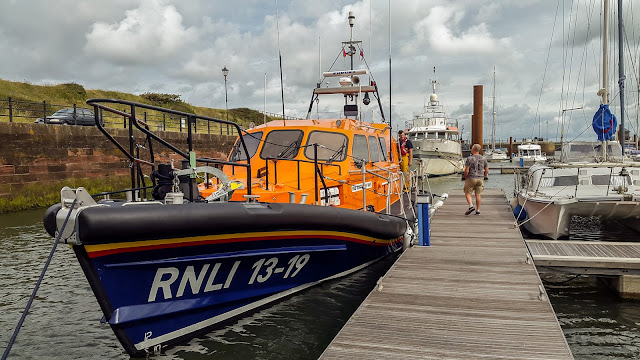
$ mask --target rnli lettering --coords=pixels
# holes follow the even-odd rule
[[[240,261],[236,261],[230,270],[223,283],[216,283],[216,277],[222,264],[218,262],[211,267],[211,264],[204,264],[198,275],[196,275],[194,266],[187,266],[182,276],[176,293],[176,297],[182,297],[188,284],[191,291],[194,295],[199,293],[205,278],[207,278],[203,292],[209,292],[219,290],[230,286],[238,268]],[[159,290],[162,290],[162,295],[165,300],[173,298],[171,286],[178,278],[180,274],[180,269],[173,267],[167,268],[159,268],[156,272],[149,294],[148,302],[156,301]]]
[[[201,291],[204,293],[226,289],[232,286],[233,281],[241,264],[239,260],[230,265],[221,263],[205,263],[202,267],[191,265],[182,270],[176,267],[157,268],[149,293],[148,302],[182,297],[186,294],[198,295]],[[278,257],[262,258],[254,262],[251,268],[251,276],[248,281],[248,286],[257,283],[262,283],[274,278],[286,279],[295,277],[311,259],[309,254],[294,256],[281,262]],[[283,266],[277,266],[280,262]]]

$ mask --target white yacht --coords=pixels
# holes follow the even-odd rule
[[[538,163],[543,163],[547,161],[547,157],[542,153],[541,149],[541,145],[530,141],[527,141],[522,144],[518,145],[517,152],[512,159],[513,162],[518,163],[522,166],[527,166],[532,165]]]
[[[640,222],[640,163],[628,160],[623,154],[624,136],[621,144],[613,140],[617,127],[617,119],[609,108],[608,74],[606,45],[608,28],[606,21],[602,28],[603,54],[601,82],[603,87],[597,92],[601,98],[599,110],[595,114],[591,125],[598,136],[598,142],[571,142],[563,145],[560,161],[542,165],[533,165],[517,180],[514,200],[518,200],[514,213],[523,226],[530,232],[555,239],[569,235],[570,220],[573,215],[615,218],[632,227]],[[604,1],[603,19],[608,19],[608,1]],[[621,60],[623,48],[619,43],[618,49]],[[624,109],[623,97],[620,97],[620,108]],[[622,14],[618,12],[619,22],[622,22]],[[622,92],[624,83],[619,83]],[[624,121],[620,126],[624,130]]]
[[[483,156],[490,162],[497,161],[503,161],[508,160],[508,156],[505,150],[497,148],[495,149],[489,149],[485,151]]]
[[[413,144],[413,163],[411,169],[417,169],[419,177],[428,177],[446,175],[463,172],[464,168],[459,130],[456,123],[449,123],[446,115],[436,93],[436,83],[434,79],[431,83],[432,87],[432,93],[427,104],[425,104],[421,114],[406,122],[407,135]]]
[[[546,164],[536,164],[530,167],[516,184],[515,194],[518,206],[514,210],[514,214],[523,221],[522,225],[531,233],[555,239],[569,235],[569,227],[571,216],[600,216],[612,218],[640,220],[640,163],[630,162],[623,163],[620,143],[613,141],[606,141],[606,150],[601,142],[576,142],[563,145],[562,157],[564,161]]]

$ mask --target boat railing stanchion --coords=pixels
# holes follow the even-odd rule
[[[314,185],[315,205],[319,205],[319,199],[318,172],[317,152],[317,148],[318,144],[314,142],[313,146],[314,150]]]
[[[367,211],[366,198],[366,161],[362,159],[361,173],[362,171],[362,188],[363,206],[363,211]]]

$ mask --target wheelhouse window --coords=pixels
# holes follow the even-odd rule
[[[249,158],[252,158],[256,153],[263,135],[262,131],[251,133],[242,136],[249,154]],[[230,156],[229,161],[235,162],[240,161],[247,161],[246,154],[242,145],[242,142],[239,137],[233,148]]]
[[[367,162],[369,161],[369,153],[367,143],[367,138],[362,135],[354,135],[354,140],[352,152],[353,157],[358,158],[356,159],[361,159]]]
[[[445,139],[446,137],[446,133],[438,133],[437,135],[438,139]]]
[[[561,176],[555,177],[553,186],[571,186],[578,185],[578,177],[577,175],[574,175],[570,176]]]
[[[416,133],[412,133],[410,137],[411,140],[421,140],[425,138],[425,133],[423,132],[420,132]]]
[[[303,132],[299,130],[274,130],[267,134],[260,156],[262,159],[271,158],[279,158],[290,159],[295,158],[298,154],[303,135]]]
[[[591,177],[592,185],[600,185],[615,186],[613,187],[624,185],[631,185],[631,180],[629,176],[625,176],[604,174],[605,175],[592,175]]]
[[[381,160],[383,161],[387,161],[387,153],[385,140],[381,137],[377,140],[379,140]]]
[[[426,138],[429,139],[436,139],[437,137],[437,133],[427,133],[427,134]]]
[[[379,162],[380,160],[379,150],[377,138],[374,136],[369,136],[368,138],[369,142],[370,156],[372,162]]]
[[[312,131],[309,135],[304,152],[305,156],[310,160],[314,160],[314,148],[312,144],[316,143],[323,146],[318,146],[317,155],[319,161],[344,161],[347,155],[348,139],[346,135],[339,133],[320,131]]]

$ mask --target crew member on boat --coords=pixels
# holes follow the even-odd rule
[[[401,157],[400,166],[405,178],[405,186],[404,191],[408,192],[410,187],[409,180],[409,168],[412,164],[413,152],[413,145],[411,141],[407,137],[403,130],[398,131],[399,140],[399,144]]]

